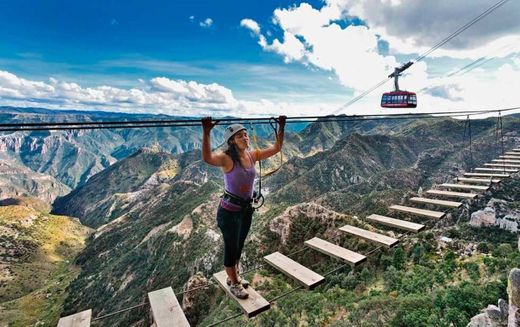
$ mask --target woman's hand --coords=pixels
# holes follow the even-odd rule
[[[283,131],[285,127],[286,122],[286,118],[288,118],[284,115],[282,115],[278,117],[278,122],[280,130]]]
[[[210,132],[216,124],[216,122],[213,122],[211,117],[206,117],[201,120],[204,133],[207,134],[211,133]]]

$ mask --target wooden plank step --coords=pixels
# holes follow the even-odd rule
[[[471,199],[475,198],[478,194],[474,193],[456,192],[447,191],[439,190],[429,190],[425,192],[428,194],[450,197],[467,199]]]
[[[411,200],[410,201],[418,203],[427,204],[437,205],[440,206],[452,208],[457,208],[461,206],[463,202],[459,202],[442,200],[428,198],[418,197],[413,197],[409,199]]]
[[[495,159],[491,160],[494,162],[505,163],[512,163],[519,164],[520,162],[520,160],[504,159]]]
[[[266,300],[258,293],[253,289],[251,285],[245,289],[249,295],[247,299],[239,299],[232,294],[229,287],[226,282],[227,275],[224,270],[213,275],[214,278],[218,283],[222,289],[224,289],[228,296],[235,300],[239,305],[248,318],[254,317],[260,313],[269,309],[271,304]]]
[[[441,218],[446,214],[443,212],[435,211],[405,206],[397,205],[393,205],[389,207],[389,209],[394,210],[401,212],[407,213],[430,218]]]
[[[505,155],[511,155],[520,156],[520,152],[510,151],[506,152],[505,151]]]
[[[505,168],[482,168],[478,167],[480,168],[475,168],[476,171],[493,172],[515,172],[519,171],[517,169]]]
[[[509,168],[507,167],[514,168],[520,168],[520,165],[510,164],[503,163],[505,164],[499,163],[486,163],[483,165],[493,167],[504,167]]]
[[[356,266],[360,264],[366,260],[366,256],[360,254],[349,250],[339,246],[316,237],[311,239],[304,242],[304,246],[305,245],[314,249],[322,253],[339,259],[344,261],[348,263],[352,266]]]
[[[60,318],[58,323],[58,327],[89,327],[91,323],[92,310],[90,309],[75,314]]]
[[[271,254],[264,257],[265,261],[275,268],[279,270],[286,275],[294,279],[298,282],[302,284],[307,288],[310,289],[322,282],[323,282],[325,278],[297,262],[284,255],[279,252],[276,252]]]
[[[190,325],[173,291],[172,286],[154,291],[148,293],[148,297],[154,322],[157,327],[173,327],[177,326],[184,327],[189,327]]]
[[[499,156],[500,159],[507,159],[520,160],[520,156],[515,156],[509,155],[507,156]]]
[[[487,186],[480,186],[474,185],[458,184],[444,183],[439,185],[440,187],[454,189],[473,190],[484,191],[486,191],[490,188]]]
[[[479,183],[486,184],[497,183],[501,181],[500,179],[482,178],[473,178],[459,177],[455,177],[454,180],[456,181],[472,183]]]
[[[351,235],[359,237],[368,241],[374,242],[374,243],[385,246],[385,247],[390,248],[396,245],[400,241],[391,237],[366,230],[349,225],[344,226],[339,228],[339,230]]]
[[[464,173],[464,176],[473,177],[490,177],[507,178],[511,176],[508,174],[489,173],[488,173]]]
[[[416,233],[424,229],[424,225],[402,220],[375,214],[373,214],[369,216],[368,215],[367,220],[391,227],[402,229],[408,231],[414,232]]]

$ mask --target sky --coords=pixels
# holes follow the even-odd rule
[[[0,105],[62,109],[94,110],[191,116],[267,116],[284,114],[290,116],[338,114],[360,114],[473,110],[518,107],[520,103],[515,97],[520,87],[520,0],[510,0],[422,60],[415,63],[399,79],[400,88],[418,93],[418,108],[411,110],[384,109],[379,106],[381,93],[394,90],[391,80],[353,105],[345,107],[345,103],[386,78],[396,67],[419,56],[498,2],[485,0],[362,0],[289,1],[283,0],[248,1],[170,0],[85,1],[49,0],[2,0],[0,4]]]

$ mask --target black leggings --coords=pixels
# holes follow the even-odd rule
[[[217,213],[217,223],[223,235],[224,241],[224,267],[234,267],[239,261],[245,240],[250,229],[254,210],[250,207],[237,212],[227,210],[219,206]]]

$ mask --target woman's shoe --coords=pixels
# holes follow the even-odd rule
[[[230,289],[231,293],[236,297],[240,299],[244,299],[248,298],[249,294],[245,290],[241,283],[237,283],[232,285],[231,284]]]
[[[241,278],[242,277],[238,277],[238,282],[241,283],[244,288],[248,288],[249,284],[250,285],[249,281],[246,280]],[[231,285],[231,281],[229,277],[227,277],[226,282],[229,287]]]

